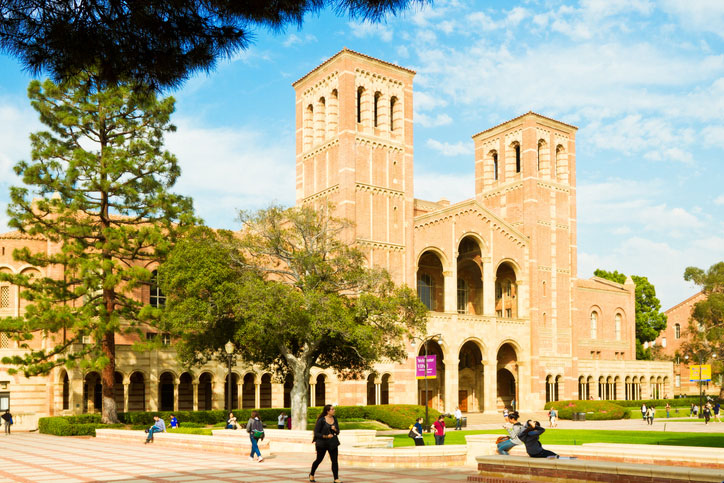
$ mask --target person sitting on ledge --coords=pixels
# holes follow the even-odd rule
[[[148,435],[145,444],[147,444],[154,441],[154,434],[160,432],[165,432],[166,428],[164,420],[159,417],[158,415],[154,415],[153,418],[155,422],[154,425],[147,430]]]
[[[539,440],[540,435],[545,432],[545,428],[541,427],[539,422],[537,421],[528,420],[525,428],[521,433],[519,437],[521,441],[525,444],[528,455],[534,458],[558,458],[559,456],[555,453],[549,450],[544,450]]]

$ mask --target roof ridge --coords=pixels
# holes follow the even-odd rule
[[[473,135],[472,138],[476,137],[479,135],[497,128],[507,123],[518,120],[526,116],[530,115],[534,115],[538,117],[558,123],[569,127],[578,130],[578,127],[558,120],[547,116],[545,116],[531,110],[528,111],[528,112],[508,120],[502,122],[494,126],[479,132]]]

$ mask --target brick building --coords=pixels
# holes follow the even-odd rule
[[[475,198],[456,203],[415,199],[413,185],[413,71],[345,48],[293,84],[296,94],[296,204],[333,201],[341,215],[355,223],[344,236],[362,247],[370,264],[386,268],[396,282],[413,286],[430,310],[428,333],[442,335],[425,343],[410,341],[407,361],[401,364],[379,364],[365,380],[340,382],[331,371],[314,370],[309,383],[311,404],[331,402],[343,404],[427,403],[438,409],[495,412],[515,401],[522,410],[541,409],[546,400],[585,398],[631,399],[672,393],[672,362],[635,361],[634,286],[630,278],[623,285],[598,278],[577,278],[576,127],[531,112],[473,135]],[[185,372],[175,363],[173,348],[139,354],[119,342],[117,384],[119,405],[126,409],[223,408],[226,368],[215,364]],[[98,400],[99,375],[59,369],[35,382],[0,374],[0,381],[6,381],[13,402],[40,414],[91,411]],[[290,380],[278,381],[262,368],[234,367],[232,396],[236,406],[263,407],[287,405]],[[429,353],[437,355],[437,378],[428,382],[428,392],[414,374],[414,356],[424,353],[425,344]],[[12,233],[1,236],[0,270],[20,271],[33,268],[16,266],[10,257],[11,247],[29,243],[44,245]],[[22,311],[12,287],[7,288],[13,294],[4,311]],[[139,296],[159,302],[153,287]],[[5,338],[0,352],[15,351]]]

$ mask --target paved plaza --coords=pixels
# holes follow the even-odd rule
[[[0,436],[0,482],[102,482],[106,481],[127,482],[248,482],[281,483],[306,481],[313,455],[293,453],[273,455],[261,463],[251,462],[246,458],[228,454],[182,450],[144,445],[140,439],[138,444],[111,443],[83,437],[58,437],[34,433],[20,433],[9,436]],[[340,478],[347,483],[377,482],[382,483],[461,482],[474,473],[472,468],[403,470],[348,468],[341,467]],[[327,458],[316,473],[317,481],[329,483],[333,480]]]

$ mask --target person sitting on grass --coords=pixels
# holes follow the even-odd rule
[[[147,430],[148,435],[146,440],[144,444],[147,444],[154,441],[154,434],[157,433],[166,431],[165,421],[157,415],[153,416],[154,421],[154,425]]]
[[[507,422],[502,426],[507,431],[509,435],[508,439],[503,440],[497,444],[497,453],[503,455],[508,455],[508,452],[513,446],[523,444],[519,437],[525,428],[522,424],[518,422],[519,416],[518,411],[513,411],[508,414]]]
[[[171,414],[170,417],[170,427],[173,429],[175,429],[179,427],[179,423],[177,417],[176,419],[175,415]]]
[[[526,451],[530,457],[537,458],[558,458],[559,456],[555,453],[549,450],[543,448],[539,440],[540,435],[545,432],[545,428],[541,427],[539,422],[537,421],[528,420],[525,428],[521,433],[519,438],[525,445]]]

